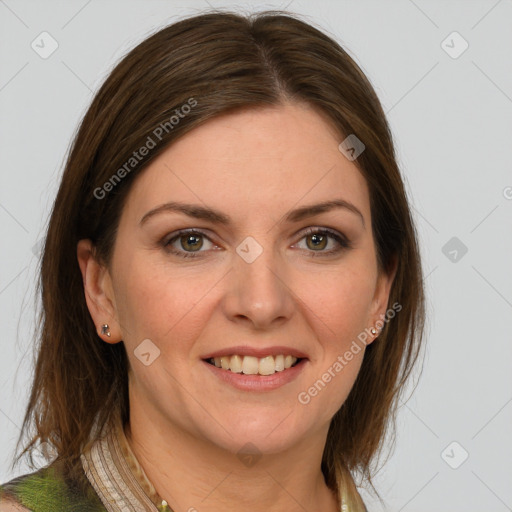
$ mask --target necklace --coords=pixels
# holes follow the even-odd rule
[[[162,500],[160,505],[158,506],[157,507],[160,512],[173,512],[171,508],[169,506],[166,500]]]

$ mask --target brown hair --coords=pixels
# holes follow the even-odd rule
[[[398,269],[390,292],[390,303],[400,303],[400,313],[386,324],[378,339],[367,347],[361,369],[349,396],[332,420],[321,465],[327,485],[338,492],[342,484],[353,510],[364,510],[352,475],[357,472],[371,484],[372,462],[380,452],[390,423],[394,426],[398,398],[420,352],[425,316],[421,266],[416,234],[395,155],[392,137],[382,107],[369,81],[351,57],[332,38],[295,16],[279,10],[246,15],[224,12],[212,12],[191,17],[161,29],[130,51],[115,67],[93,99],[72,144],[51,215],[43,252],[38,290],[43,301],[38,324],[38,344],[34,379],[18,445],[30,424],[36,427],[19,458],[29,451],[32,466],[32,452],[39,440],[53,447],[59,459],[70,461],[70,468],[77,468],[80,452],[95,436],[95,425],[103,426],[115,413],[128,420],[128,361],[123,343],[107,344],[100,340],[85,301],[82,279],[76,256],[77,241],[91,238],[99,256],[108,266],[124,201],[134,179],[158,154],[179,137],[216,116],[244,108],[262,108],[296,101],[311,105],[337,128],[341,139],[353,133],[367,146],[356,162],[367,181],[370,195],[372,227],[380,270],[389,271],[395,261]],[[167,126],[156,146],[113,186],[103,187],[161,125]],[[183,105],[195,103],[171,128],[169,121]],[[100,188],[109,190],[106,199],[98,198]]]

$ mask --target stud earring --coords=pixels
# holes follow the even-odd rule
[[[372,335],[376,335],[377,333],[377,331],[373,326],[370,331]]]
[[[103,324],[101,328],[101,332],[102,334],[108,336],[106,337],[111,337],[110,329],[108,324]]]

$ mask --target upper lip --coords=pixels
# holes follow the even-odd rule
[[[295,348],[283,346],[274,346],[263,348],[256,348],[248,346],[235,346],[224,349],[220,349],[203,356],[202,359],[209,359],[219,357],[236,355],[245,356],[251,356],[261,358],[268,356],[287,355],[291,355],[296,357],[299,359],[308,357],[302,352]]]

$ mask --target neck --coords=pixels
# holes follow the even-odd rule
[[[184,510],[189,511],[213,512],[221,510],[228,512],[248,508],[255,512],[322,510],[329,512],[339,512],[340,506],[335,495],[326,485],[320,465],[326,437],[326,429],[312,438],[303,441],[301,445],[280,453],[260,454],[260,458],[244,459],[182,429],[163,420],[132,407],[130,411],[130,422],[125,429],[126,438],[139,463],[158,493],[176,512]]]

